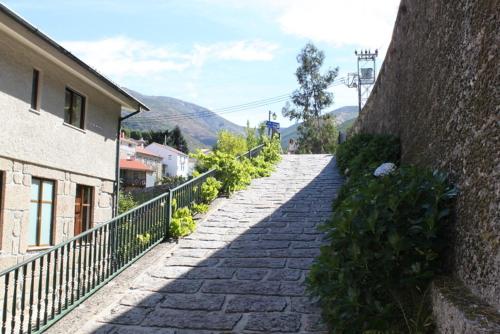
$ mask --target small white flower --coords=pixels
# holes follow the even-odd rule
[[[373,175],[377,177],[382,176],[388,175],[392,173],[396,170],[396,165],[393,163],[383,163],[374,171]]]

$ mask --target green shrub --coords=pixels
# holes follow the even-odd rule
[[[324,226],[330,244],[321,248],[321,254],[313,266],[308,279],[308,286],[314,295],[319,296],[325,319],[333,333],[362,333],[369,330],[380,331],[411,332],[412,325],[407,316],[415,309],[415,300],[422,299],[431,278],[441,270],[439,256],[443,247],[443,228],[449,215],[450,200],[455,196],[455,189],[449,186],[444,175],[410,167],[402,167],[393,174],[379,178],[370,175],[346,184],[334,206],[334,211],[331,221]]]
[[[347,175],[355,175],[362,174],[367,171],[374,169],[384,162],[392,162],[398,165],[400,151],[399,138],[388,135],[357,134],[337,147],[336,154],[336,160],[340,171]]]
[[[253,167],[252,172],[252,176],[253,178],[270,176],[271,172],[274,171],[274,166],[272,162],[269,162],[265,160],[264,156],[260,155],[250,160],[250,164],[251,163]]]
[[[209,203],[216,199],[223,184],[213,177],[208,177],[205,181],[201,186],[201,194],[204,203]]]
[[[199,153],[193,156],[198,160],[199,167],[205,170],[216,169],[216,179],[220,181],[222,184],[221,190],[225,193],[231,193],[235,191],[243,189],[250,183],[251,179],[249,172],[242,163],[242,162],[233,155],[219,151],[215,151],[209,154],[205,154]]]
[[[218,134],[217,141],[214,150],[231,155],[236,156],[244,153],[248,151],[247,142],[246,138],[244,136],[236,134],[226,130],[221,130]]]
[[[185,207],[177,209],[173,212],[172,219],[170,225],[170,236],[176,238],[182,237],[190,234],[194,231],[196,227],[196,223],[193,219],[191,212],[188,207]]]
[[[134,199],[130,193],[125,193],[121,192],[119,193],[118,208],[118,213],[121,214],[126,212],[132,209],[138,205],[138,204]]]
[[[208,212],[209,208],[209,205],[205,203],[194,203],[192,207],[192,212],[195,214],[200,213],[202,214]]]
[[[265,161],[270,163],[275,164],[281,160],[281,145],[280,141],[278,137],[274,137],[273,139],[270,139],[266,137],[263,137],[264,147],[263,147],[261,152],[260,152],[259,156],[262,156]]]
[[[244,189],[250,183],[252,178],[268,176],[273,169],[273,165],[277,163],[281,158],[280,153],[280,143],[277,138],[270,140],[264,137],[265,143],[260,155],[251,159],[239,158],[231,154],[220,151],[215,151],[208,154],[204,154],[200,152],[191,155],[198,161],[197,167],[199,171],[206,171],[212,169],[216,169],[216,179],[222,183],[221,192],[228,194],[235,191]]]

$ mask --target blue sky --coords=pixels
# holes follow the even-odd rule
[[[313,42],[326,53],[325,68],[338,66],[340,70],[339,78],[356,69],[356,59],[353,52],[356,48],[379,48],[381,52],[378,62],[380,66],[389,43],[397,11],[399,0],[180,0],[173,1],[155,0],[84,0],[8,0],[3,3],[96,69],[121,85],[148,95],[165,95],[191,102],[220,112],[222,116],[243,126],[248,118],[253,125],[267,118],[267,110],[275,111],[282,125],[291,124],[280,115],[283,102],[235,112],[225,112],[219,109],[291,93],[297,86],[294,74],[297,66],[295,57],[306,42]],[[335,103],[331,108],[357,104],[356,90],[336,85],[332,90],[335,95]]]

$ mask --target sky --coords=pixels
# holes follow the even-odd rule
[[[390,41],[400,0],[154,0],[8,0],[2,2],[50,37],[119,85],[132,89],[146,95],[170,96],[208,108],[235,123],[244,125],[248,119],[253,126],[267,118],[269,110],[277,114],[277,121],[286,126],[292,123],[280,114],[286,98],[298,87],[294,73],[297,67],[296,56],[309,41],[325,52],[324,69],[339,67],[339,79],[356,70],[355,49],[380,49],[376,67],[381,65]],[[357,104],[357,90],[337,84],[330,89],[334,94],[334,104],[328,109]],[[252,108],[230,108],[261,100],[268,100]]]

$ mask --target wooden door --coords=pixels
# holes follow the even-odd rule
[[[83,232],[82,224],[83,194],[83,187],[79,185],[77,185],[75,201],[75,210],[74,231],[74,236]]]

